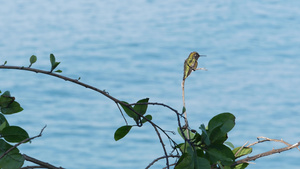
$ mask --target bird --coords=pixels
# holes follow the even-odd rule
[[[200,70],[198,69],[206,70],[205,68],[201,68],[197,69],[198,63],[197,61],[198,59],[201,55],[200,55],[196,52],[191,52],[186,60],[185,59],[184,66],[184,73],[183,80],[185,80],[191,73],[193,71]],[[204,56],[203,54],[202,56]]]

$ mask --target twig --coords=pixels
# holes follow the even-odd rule
[[[27,167],[23,167],[19,169],[27,169],[40,168],[46,168],[42,166],[25,166]]]
[[[182,156],[178,155],[170,155],[166,156],[162,156],[155,159],[144,169],[149,169],[153,164],[162,159],[167,158],[179,158]]]
[[[47,125],[45,125],[40,132],[39,135],[37,135],[33,137],[25,139],[22,141],[16,144],[5,152],[0,156],[0,159],[4,157],[6,155],[11,151],[17,147],[21,144],[29,141],[34,139],[38,137],[41,137],[42,135],[43,130],[45,129]]]
[[[126,124],[127,126],[128,124],[128,123],[119,105],[117,102],[115,102],[119,110],[120,111],[123,118]]]
[[[163,103],[153,102],[146,102],[142,103],[137,103],[127,104],[131,106],[132,105],[142,105],[146,104],[151,105],[159,105],[165,107],[166,107],[171,110],[178,115],[182,117],[184,117],[179,113],[178,112],[178,111],[171,107]]]
[[[36,159],[25,154],[23,154],[23,156],[25,159],[26,160],[32,162],[41,166],[44,168],[53,169],[65,169],[61,167],[56,167],[50,164]]]
[[[262,153],[258,154],[254,156],[247,157],[243,159],[237,161],[231,166],[235,166],[242,163],[248,163],[249,161],[253,161],[257,159],[262,157],[271,155],[277,153],[281,153],[281,152],[289,150],[294,148],[298,148],[300,146],[300,142],[296,143],[292,145],[282,140],[272,139],[270,139],[266,137],[257,137],[260,138],[264,138],[264,140],[260,140],[247,146],[248,147],[253,146],[253,145],[267,141],[271,141],[280,142],[285,144],[289,146],[286,147],[277,149],[273,149],[269,151]]]
[[[247,145],[249,141],[248,141],[241,147],[240,148],[235,154],[236,157],[240,151]]]
[[[159,132],[155,126],[153,126],[158,136],[162,146],[165,156],[168,157],[168,155],[163,141],[161,137]],[[167,157],[166,159],[166,164],[168,169],[169,169],[169,161]]]
[[[279,139],[272,139],[262,136],[258,137],[257,136],[258,141],[248,145],[247,147],[253,146],[253,145],[264,142],[269,141],[280,142],[288,146],[290,146],[292,145],[286,142],[282,139],[278,140]],[[300,151],[299,147],[296,148]],[[262,139],[264,140],[259,140]]]

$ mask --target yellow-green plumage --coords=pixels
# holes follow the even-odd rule
[[[185,80],[191,73],[191,72],[196,70],[197,68],[198,63],[197,61],[200,56],[197,52],[191,52],[188,58],[185,60],[184,65],[184,73],[183,80]]]

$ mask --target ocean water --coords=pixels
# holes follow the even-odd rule
[[[67,0],[41,1],[36,0],[26,1],[1,1],[0,12],[0,64],[7,60],[7,65],[27,66],[31,55],[36,55],[39,59],[32,67],[46,70],[50,69],[49,53],[53,53],[61,63],[58,68],[63,71],[62,75],[76,79],[80,77],[80,81],[106,91],[116,98],[130,102],[149,97],[151,102],[159,102],[167,104],[180,111],[182,107],[181,84],[183,73],[183,63],[190,52],[196,51],[207,56],[199,58],[199,67],[206,67],[209,71],[195,71],[187,79],[185,88],[188,117],[191,127],[197,129],[202,123],[206,124],[214,115],[224,112],[232,112],[236,117],[236,125],[229,135],[229,140],[236,146],[240,146],[247,142],[255,142],[258,135],[276,139],[283,139],[292,144],[300,141],[299,123],[300,119],[300,47],[300,31],[299,9],[300,1],[238,1],[228,0],[215,2],[207,0],[201,1],[140,0],[116,1]],[[19,125],[26,129],[31,136],[37,135],[43,127],[47,125],[42,137],[34,139],[32,143],[20,146],[21,152],[57,166],[74,169],[84,168],[95,169],[102,168],[123,169],[144,168],[156,158],[164,155],[160,143],[151,126],[146,125],[142,128],[133,128],[132,133],[116,143],[113,138],[114,131],[125,123],[114,102],[96,92],[57,78],[25,71],[0,69],[0,90],[4,91],[9,90],[25,111],[7,117],[11,125]],[[256,169],[271,168],[275,169],[288,168],[295,169],[299,167],[300,152],[296,149],[256,160],[248,169]],[[166,130],[176,131],[176,118],[173,112],[159,106],[149,106],[149,112],[153,117],[153,121]],[[253,155],[276,148],[282,148],[283,144],[264,143],[254,147]],[[151,168],[163,168],[166,163],[162,160]],[[179,136],[170,134],[176,141],[180,141]]]

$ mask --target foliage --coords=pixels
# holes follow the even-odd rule
[[[10,126],[7,120],[4,115],[8,115],[17,113],[22,111],[23,109],[18,102],[16,102],[14,97],[11,96],[9,91],[5,91],[0,97],[0,137],[1,135],[0,144],[0,155],[4,155],[0,160],[0,167],[3,168],[16,169],[20,168],[23,164],[24,162],[24,158],[19,152],[18,148],[15,147],[13,150],[9,151],[9,150],[13,147],[10,143],[17,143],[29,138],[28,134],[25,130],[18,126]],[[9,152],[6,154],[7,150]]]

